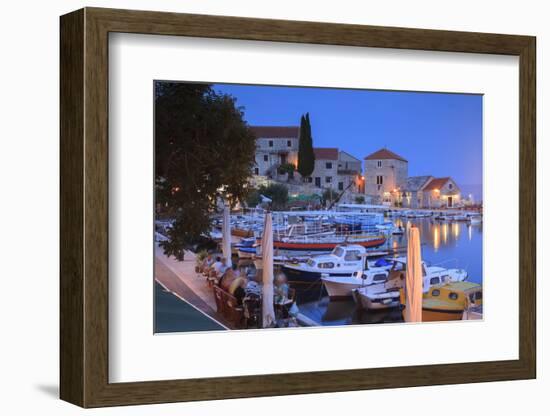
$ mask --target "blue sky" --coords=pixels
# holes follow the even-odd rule
[[[409,160],[409,175],[451,176],[461,185],[482,185],[482,95],[405,92],[317,88],[256,86],[215,84],[214,90],[233,95],[237,100],[237,105],[244,107],[245,118],[250,125],[299,125],[301,115],[309,111],[312,127],[312,134],[315,147],[337,147],[361,159],[384,146]]]

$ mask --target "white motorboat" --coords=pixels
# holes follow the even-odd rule
[[[381,309],[395,307],[400,304],[399,295],[399,290],[405,285],[406,261],[405,257],[393,259],[393,265],[388,272],[389,275],[386,282],[382,284],[360,287],[355,288],[352,293],[355,300],[361,307],[369,309]],[[425,262],[422,262],[423,286],[423,293],[428,292],[431,286],[444,284],[450,282],[455,282],[467,280],[467,272],[462,269],[448,269],[438,266],[427,266]]]
[[[346,298],[352,296],[352,291],[359,288],[382,283],[387,281],[389,274],[387,270],[381,268],[379,269],[365,270],[363,271],[359,270],[355,272],[350,276],[333,276],[323,275],[321,279],[325,287],[330,298],[333,299]]]
[[[339,245],[334,248],[330,254],[320,255],[309,257],[307,261],[285,262],[282,266],[282,270],[290,281],[301,282],[312,282],[317,281],[322,277],[351,277],[353,273],[359,270],[363,270],[370,268],[367,259],[369,252],[363,246],[356,244]],[[379,269],[389,269],[390,265]]]
[[[357,304],[364,309],[374,310],[392,308],[400,305],[400,290],[387,290],[385,283],[377,284],[354,289],[352,293],[354,299]]]
[[[389,221],[391,222],[385,222],[381,224],[376,225],[375,227],[381,232],[387,234],[400,235],[404,234],[404,228],[401,226],[396,226],[393,222]]]
[[[481,215],[477,214],[470,214],[469,217],[470,224],[475,225],[480,224],[482,223],[482,219]]]

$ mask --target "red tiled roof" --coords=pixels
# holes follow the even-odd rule
[[[406,162],[407,162],[407,160],[393,152],[385,148],[383,148],[365,157],[366,160],[372,160],[391,159],[400,160]]]
[[[328,160],[338,160],[338,156],[339,152],[338,148],[316,148],[312,149],[314,150],[315,159]]]
[[[250,128],[257,138],[299,138],[300,127],[298,126],[250,126]]]
[[[423,190],[426,191],[436,190],[440,190],[450,178],[451,177],[444,177],[442,178],[435,178],[431,180]]]

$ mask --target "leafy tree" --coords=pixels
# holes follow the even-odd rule
[[[254,207],[261,203],[261,198],[260,193],[257,189],[250,191],[246,198],[246,203],[248,207]]]
[[[258,190],[259,194],[266,196],[272,200],[271,205],[272,208],[278,210],[286,209],[288,201],[288,188],[282,184],[275,183],[267,186],[262,185]]]
[[[358,204],[364,204],[365,202],[365,197],[363,196],[356,196],[355,199],[355,203]]]
[[[294,177],[295,166],[293,164],[289,163],[285,163],[285,164],[280,165],[278,169],[279,174],[288,174],[288,178],[291,179]]]
[[[243,201],[249,190],[247,184],[254,161],[256,144],[255,137],[243,119],[243,109],[235,106],[235,100],[232,96],[215,92],[210,85],[166,82],[156,82],[155,87],[155,161],[156,201],[174,217],[175,221],[168,235],[169,240],[161,243],[165,253],[182,260],[184,251],[210,229],[210,214],[216,209],[220,198],[228,199],[232,204]]]
[[[321,203],[325,206],[333,201],[337,198],[339,194],[335,191],[330,188],[326,188],[323,192],[321,196]]]
[[[311,136],[311,128],[309,116],[307,112],[306,115],[301,117],[298,156],[298,171],[303,178],[305,178],[311,175],[314,169],[315,161],[315,157],[313,149],[313,140]]]

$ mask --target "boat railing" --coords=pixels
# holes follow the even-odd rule
[[[429,263],[431,264],[426,263],[430,266],[437,266],[444,267],[442,266],[450,263],[454,263],[455,268],[459,268],[459,259],[457,258],[450,258],[452,259],[447,259],[439,262],[437,263]]]

